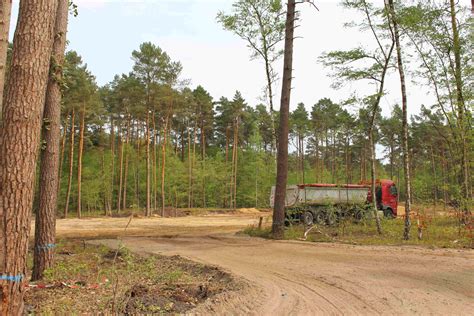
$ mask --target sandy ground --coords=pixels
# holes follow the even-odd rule
[[[59,236],[114,237],[95,241],[115,248],[120,242],[130,249],[140,253],[155,253],[167,255],[180,255],[202,263],[216,265],[246,280],[249,286],[237,293],[230,292],[204,304],[193,312],[197,314],[307,315],[314,314],[450,314],[465,315],[472,314],[474,303],[474,250],[452,250],[440,249],[434,250],[412,247],[376,247],[266,240],[234,235],[235,231],[258,221],[259,214],[228,215],[166,219],[133,219],[125,234],[124,229],[128,219],[58,220],[58,232]],[[115,236],[123,236],[119,242]]]
[[[84,238],[88,239],[102,237],[131,236],[160,236],[171,237],[192,235],[199,234],[216,233],[235,232],[247,226],[257,224],[261,216],[265,218],[264,223],[268,222],[270,213],[250,212],[245,208],[245,212],[229,215],[190,216],[188,217],[166,218],[155,217],[149,218],[129,218],[97,218],[57,220],[57,236],[60,238]],[[34,221],[31,226],[34,227]]]

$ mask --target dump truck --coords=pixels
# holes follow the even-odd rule
[[[312,225],[313,223],[333,225],[343,218],[352,218],[356,221],[360,221],[371,216],[372,212],[372,207],[371,186],[367,184],[344,184],[340,185],[332,184],[301,184],[287,186],[285,205],[285,218],[287,224],[301,222],[307,225]],[[396,186],[394,182],[390,180],[377,180],[376,185],[376,190],[377,208],[386,218],[393,218],[397,216],[398,194]],[[275,187],[272,187],[270,202],[271,206],[274,207]]]

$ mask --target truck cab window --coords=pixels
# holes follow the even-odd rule
[[[398,193],[397,189],[395,185],[392,185],[390,188],[390,194],[394,196],[397,196],[398,194]]]

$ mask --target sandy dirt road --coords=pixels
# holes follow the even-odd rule
[[[216,265],[244,279],[248,286],[236,293],[232,292],[220,296],[217,300],[209,301],[194,311],[199,314],[304,315],[323,314],[328,315],[351,314],[413,314],[464,315],[472,314],[474,303],[474,251],[417,248],[413,247],[376,247],[266,240],[235,235],[236,230],[258,221],[259,214],[236,214],[229,215],[167,219],[134,219],[124,234],[124,229],[128,219],[112,219],[68,220],[58,222],[58,236],[104,238],[93,242],[115,247],[120,243],[115,236],[121,235],[120,242],[133,251],[140,253],[154,253],[166,255],[180,255],[202,263]]]

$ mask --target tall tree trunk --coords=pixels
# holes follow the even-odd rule
[[[433,177],[433,191],[434,207],[436,211],[436,209],[438,198],[438,184],[436,166],[435,162],[434,151],[433,146],[430,146],[431,156],[431,161]]]
[[[119,182],[117,198],[117,213],[120,213],[122,201],[123,177],[123,172],[124,152],[124,148],[123,135],[121,123],[120,124],[119,122],[117,135],[118,139],[119,162],[119,168],[118,166],[119,172]]]
[[[10,22],[11,14],[12,0],[0,0],[0,126],[2,119],[2,111],[3,97],[5,82],[5,77],[7,64],[7,56],[9,40],[9,36]]]
[[[165,214],[165,182],[166,160],[166,148],[167,142],[168,124],[169,120],[168,115],[165,120],[163,136],[162,145],[162,149],[161,180],[161,203],[162,201],[161,210],[161,214],[163,218]]]
[[[57,6],[57,0],[20,1],[17,27],[15,32],[10,76],[4,100],[3,111],[3,125],[0,131],[0,273],[0,315],[22,315],[24,307],[23,298],[26,288],[25,280],[30,223],[30,217],[33,201],[36,165],[39,151],[40,137],[49,67],[53,43],[54,24]]]
[[[461,142],[462,160],[461,158],[462,182],[462,190],[465,201],[462,203],[465,214],[468,215],[471,213],[467,204],[471,200],[472,196],[470,191],[469,166],[469,157],[468,152],[470,152],[466,138],[466,129],[464,121],[465,119],[465,102],[463,92],[463,86],[461,61],[461,46],[456,15],[455,0],[450,0],[450,6],[451,22],[453,34],[453,49],[455,61],[455,74],[457,105],[458,126],[460,134]]]
[[[139,210],[140,206],[140,191],[139,184],[140,180],[139,171],[139,166],[141,158],[140,148],[140,122],[137,121],[136,126],[136,134],[137,152],[137,156],[135,162],[135,181],[134,186],[135,184],[135,198],[136,206]]]
[[[66,145],[67,133],[67,119],[64,123],[63,132],[61,138],[61,145],[59,161],[59,165],[58,184],[57,191],[59,197],[59,194],[61,186],[61,182],[62,176],[65,150]]]
[[[411,186],[410,163],[410,156],[408,140],[408,121],[407,100],[405,76],[402,55],[399,32],[398,23],[394,6],[394,0],[388,0],[391,19],[396,46],[398,67],[400,79],[402,98],[402,145],[404,166],[406,197],[405,204],[405,215],[404,238],[407,241],[410,237],[410,232],[411,224],[410,220],[411,202]]]
[[[151,177],[150,172],[151,174],[150,157],[150,115],[148,109],[147,111],[146,120],[145,133],[146,141],[145,139],[146,149],[146,203],[146,216],[151,216]]]
[[[315,170],[315,181],[318,182],[320,181],[319,160],[319,141],[317,137],[317,134],[315,133]]]
[[[112,116],[110,118],[111,125],[110,132],[110,141],[111,161],[111,181],[110,185],[111,185],[109,200],[110,199],[109,203],[112,207],[113,203],[113,199],[115,184],[115,122]]]
[[[224,195],[223,193],[224,199],[224,207],[227,208],[228,206],[227,194],[228,184],[227,180],[228,178],[228,163],[230,139],[229,130],[230,132],[230,128],[228,125],[226,128],[226,134],[225,161],[225,182]]]
[[[110,207],[108,204],[107,189],[106,173],[105,158],[105,153],[103,147],[101,150],[101,175],[103,180],[104,194],[104,202],[103,200],[104,214],[105,216],[109,216],[110,215],[109,211]]]
[[[153,150],[152,165],[153,183],[152,188],[153,186],[153,210],[157,210],[158,201],[157,178],[158,180],[156,169],[157,171],[157,142],[156,144],[157,136],[155,114],[153,111],[152,120],[152,125],[153,131],[152,135],[153,139],[152,144]]]
[[[189,126],[187,127],[188,143],[188,208],[191,208],[191,199],[192,193],[191,195],[192,179],[192,166],[191,147],[191,134]]]
[[[36,213],[35,228],[35,237],[34,258],[32,276],[32,280],[37,280],[42,279],[45,269],[52,267],[55,243],[55,235],[59,174],[60,127],[61,121],[61,96],[60,81],[62,77],[62,70],[64,62],[64,55],[66,43],[66,37],[68,13],[68,8],[69,4],[68,0],[59,0],[57,10],[54,34],[55,34],[50,68],[52,72],[47,85],[45,105],[43,116],[43,134],[44,144],[41,152],[40,173],[39,198],[39,207]]]
[[[66,199],[64,213],[64,218],[67,218],[68,214],[70,197],[71,193],[72,182],[73,172],[74,154],[75,122],[75,112],[74,107],[71,112],[71,117],[70,138],[70,142],[69,161],[69,165],[68,184],[66,194]]]
[[[84,143],[85,118],[85,103],[84,103],[81,110],[80,115],[80,123],[79,138],[78,151],[77,182],[77,217],[80,219],[82,216],[81,211],[82,213],[82,163]]]
[[[194,175],[196,156],[196,150],[197,130],[197,122],[195,122],[195,124],[193,132],[193,148],[192,163],[192,167],[191,172],[192,170],[191,179],[192,183],[191,184],[191,207],[194,207]]]
[[[295,9],[296,5],[295,0],[288,0],[287,9],[285,43],[284,60],[283,81],[281,97],[280,116],[280,122],[278,144],[277,167],[276,187],[275,194],[272,230],[273,239],[282,239],[284,235],[285,207],[286,190],[288,170],[288,140],[289,128],[288,124],[292,77],[293,63],[294,21],[295,23]]]
[[[369,133],[370,152],[371,158],[370,156],[371,164],[371,195],[373,207],[373,210],[376,221],[377,230],[378,234],[382,234],[381,222],[378,213],[378,211],[376,193],[376,162],[375,145],[373,131],[374,126],[374,122],[372,120],[371,127]]]
[[[235,169],[236,149],[236,125],[234,121],[233,126],[233,141],[232,154],[231,169],[230,186],[229,184],[230,192],[230,207],[231,209],[235,208],[234,186],[235,180],[234,182],[235,173]]]
[[[239,137],[239,127],[240,119],[241,118],[237,117],[236,122],[236,127],[234,143],[235,149],[235,154],[234,165],[235,163],[234,172],[234,180],[233,187],[234,193],[233,191],[234,201],[234,208],[237,208],[237,185],[238,165],[238,157]]]
[[[131,116],[129,113],[128,117],[127,126],[127,132],[126,145],[125,156],[124,175],[124,179],[123,198],[122,200],[123,204],[122,209],[127,210],[127,190],[128,186],[127,184],[128,180],[129,160],[129,147],[131,136]]]

